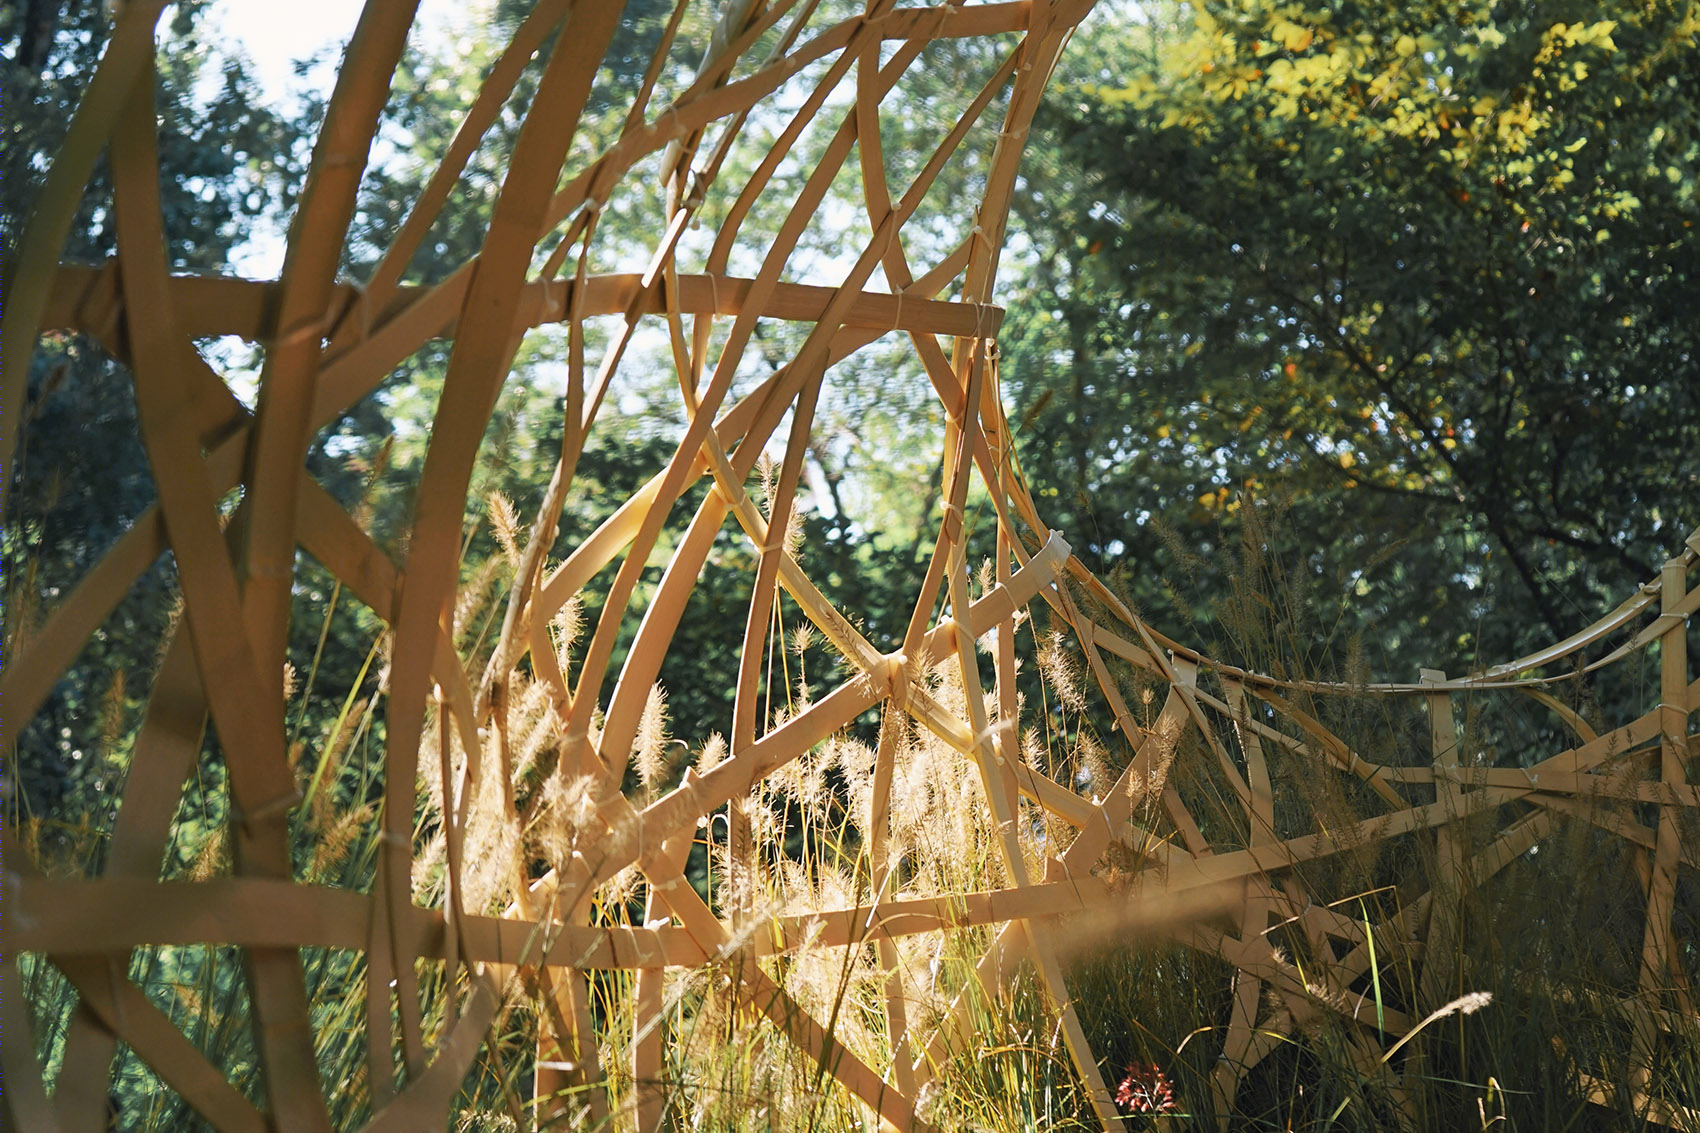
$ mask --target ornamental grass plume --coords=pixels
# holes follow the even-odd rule
[[[652,792],[659,791],[671,770],[672,746],[668,728],[666,691],[660,683],[655,683],[650,689],[640,720],[638,732],[631,755],[631,760],[645,788]]]

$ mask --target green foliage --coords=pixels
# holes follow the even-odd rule
[[[1327,624],[1339,620],[1338,645],[1372,625],[1397,678],[1424,663],[1459,671],[1568,631],[1652,573],[1692,525],[1700,467],[1700,358],[1691,311],[1700,299],[1694,224],[1700,217],[1700,57],[1693,4],[1660,2],[1604,22],[1563,3],[1462,10],[1421,3],[1316,8],[1252,2],[1154,8],[1094,34],[1095,66],[1055,99],[1021,213],[1047,244],[1026,291],[1036,308],[1017,332],[1010,365],[1029,474],[1061,525],[1106,566],[1128,562],[1138,598],[1165,602],[1151,581],[1183,566],[1160,535],[1199,554],[1206,596],[1224,591],[1222,519],[1246,495],[1284,500]]]
[[[206,0],[174,5],[172,17],[161,25],[156,109],[160,117],[162,206],[170,261],[178,269],[211,270],[225,265],[232,248],[247,235],[255,220],[292,201],[300,171],[294,165],[298,132],[280,114],[263,105],[243,60],[218,49],[200,20]],[[8,262],[52,157],[68,129],[76,103],[103,50],[110,23],[102,0],[10,0],[0,5],[0,41],[7,96],[0,108],[0,129],[6,142],[0,161],[0,230]],[[98,261],[113,248],[110,177],[101,159],[82,202],[65,255],[71,261]]]
[[[1312,8],[1249,1],[1106,17],[1075,44],[1067,105],[1047,115],[1027,168],[1012,259],[1023,271],[1002,342],[1024,461],[1044,514],[1139,602],[1215,628],[1262,670],[1334,677],[1502,659],[1640,582],[1696,518],[1700,409],[1694,325],[1700,68],[1694,6],[1660,2],[1604,22],[1583,5],[1505,6],[1483,16],[1425,4]],[[833,371],[809,452],[821,504],[802,520],[801,553],[813,578],[880,643],[900,635],[935,519],[937,470],[914,457],[941,428],[935,400],[896,342],[880,344]],[[39,350],[5,544],[7,653],[153,499],[125,372],[92,341],[64,338]],[[387,636],[379,620],[303,559],[292,631],[291,757],[308,800],[296,816],[298,876],[317,885],[363,887],[372,873]],[[247,224],[285,214],[321,101],[290,118],[262,106],[239,65],[210,52],[196,4],[178,4],[161,61],[162,164],[172,264],[225,271]],[[31,845],[55,868],[93,874],[175,598],[166,563],[136,586],[22,738],[14,765]],[[1518,964],[1466,972],[1502,1006],[1459,1026],[1441,1049],[1436,1121],[1460,1128],[1480,1100],[1533,1129],[1589,1114],[1577,1062],[1611,1081],[1623,1036]],[[679,1123],[847,1126],[864,1116],[767,1024],[738,1015],[711,972],[669,992],[671,1107]],[[1206,1111],[1227,982],[1220,963],[1163,945],[1076,964],[1070,982],[1108,1073],[1136,1061],[1166,1067],[1191,1113]],[[561,447],[562,335],[546,328],[528,336],[493,423],[468,507],[462,654],[487,658],[506,548],[497,514],[510,507],[522,539]],[[996,1001],[974,1003],[975,1033],[942,1069],[931,1111],[956,1128],[1074,1128],[1087,1109],[1044,999],[1025,973]],[[307,465],[388,550],[400,554],[448,350],[432,343],[315,440]],[[7,249],[106,32],[98,4],[0,3],[8,75],[0,179]],[[364,182],[345,270],[360,279],[394,237],[494,55],[473,27],[452,45],[409,53],[384,120],[388,153]],[[1578,828],[1567,860],[1530,859],[1470,924],[1488,955],[1551,957],[1551,969],[1615,995],[1635,961],[1610,935],[1633,882],[1614,858],[1585,897],[1597,930],[1564,935],[1544,912],[1599,847]],[[871,763],[857,736],[816,760],[756,817],[773,901],[863,893],[854,811]],[[752,551],[723,532],[660,677],[680,735],[727,731]],[[1322,1027],[1283,1044],[1248,1083],[1235,1117],[1244,1128],[1385,1128],[1388,1100],[1336,1031]],[[242,1089],[259,1094],[239,956],[225,948],[138,952],[132,975]],[[679,435],[670,393],[634,384],[580,459],[549,563],[567,554],[668,457]],[[899,193],[990,65],[983,44],[942,42],[882,113],[892,189]],[[913,783],[909,882],[936,894],[999,885],[976,797]],[[304,957],[338,1126],[369,1116],[362,960],[324,951]],[[407,282],[437,281],[480,246],[540,54],[405,275]],[[873,1051],[886,1039],[874,958],[807,951],[771,966],[776,979]],[[522,1120],[537,1022],[523,996],[509,1003],[458,1106],[466,1128]],[[178,813],[164,876],[208,876],[226,869],[223,768],[210,741]],[[1048,675],[1026,674],[1057,776],[1108,774],[1105,748]],[[603,112],[630,99],[669,5],[634,4],[592,96]],[[783,641],[800,618],[779,602],[768,713],[805,699],[836,659]],[[602,216],[594,268],[627,267],[658,235],[659,188]],[[122,1122],[174,1128],[191,1117],[127,1052],[114,1066]],[[1356,702],[1306,706],[1370,754],[1406,741],[1416,725]],[[50,1073],[72,1000],[49,964],[24,968]],[[110,251],[110,184],[98,173],[73,232],[73,259]],[[929,1012],[967,984],[976,935],[932,955]],[[1337,889],[1354,876],[1391,912],[1390,862],[1343,857],[1314,867]],[[1411,1007],[1410,960],[1394,949],[1355,993]],[[1215,836],[1234,820],[1207,771],[1176,783]],[[694,855],[691,879],[721,902],[729,870],[712,825]],[[947,204],[977,193],[996,126],[980,127]],[[1695,1045],[1668,1049],[1673,1098],[1694,1097]],[[796,334],[764,325],[754,351],[769,368],[792,353]],[[807,256],[832,257],[840,215],[825,211],[802,243]],[[611,976],[594,989],[605,1022],[625,1011],[631,980]],[[436,968],[425,975],[429,1036],[452,998]],[[614,135],[622,116],[592,113],[582,148]],[[630,892],[609,891],[595,915],[630,920]],[[683,56],[663,72],[657,103],[693,74]],[[422,804],[415,839],[428,849],[441,820]],[[634,604],[659,581],[670,547],[662,541]],[[525,5],[502,0],[492,18],[510,31]],[[811,132],[792,160],[802,168],[825,139]],[[746,225],[758,237],[778,222],[759,208]],[[418,892],[441,885],[424,853]],[[593,617],[607,578],[586,590]],[[907,967],[929,970],[918,939]],[[1303,805],[1350,807],[1316,792]]]
[[[8,656],[153,500],[153,486],[139,436],[129,377],[100,344],[86,336],[51,335],[38,346],[31,371],[4,531],[5,635]],[[220,269],[256,220],[290,204],[296,191],[295,127],[261,102],[241,60],[214,49],[197,4],[180,4],[161,30],[160,68],[154,96],[161,123],[162,202],[170,262],[179,270]],[[19,740],[17,806],[54,824],[90,822],[103,828],[120,785],[127,742],[154,668],[158,643],[174,615],[174,581],[160,563],[133,588]],[[54,153],[104,44],[109,22],[98,0],[75,3],[8,3],[0,6],[0,39],[6,96],[0,108],[5,144],[0,161],[0,235],[7,260],[0,276],[10,286],[13,250]],[[114,249],[111,182],[102,159],[84,197],[64,255],[71,261],[100,261]]]

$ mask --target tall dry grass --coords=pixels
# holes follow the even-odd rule
[[[1224,1107],[1219,1082],[1236,971],[1204,945],[1234,930],[1231,915],[1206,913],[1151,934],[1066,920],[1045,930],[1067,940],[1066,985],[1108,1082],[1162,1074],[1166,1113],[1129,1113],[1127,1127],[1257,1130],[1535,1130],[1700,1129],[1700,1019],[1675,1009],[1649,1081],[1631,1080],[1633,1018],[1618,1004],[1634,989],[1640,945],[1638,854],[1586,812],[1558,818],[1551,835],[1485,886],[1464,893],[1450,976],[1442,988],[1423,987],[1423,950],[1393,926],[1431,885],[1438,867],[1431,834],[1352,845],[1273,880],[1365,926],[1375,962],[1346,985],[1328,982],[1335,946],[1288,922],[1260,934],[1304,985],[1286,998],[1265,990],[1256,1019],[1270,1049]],[[830,947],[808,939],[778,955],[764,954],[775,924],[886,899],[945,897],[1010,885],[980,780],[960,754],[898,713],[886,714],[883,735],[836,735],[704,822],[689,860],[688,877],[749,950],[665,977],[659,1021],[664,1059],[658,1082],[631,1080],[640,981],[634,972],[594,973],[587,982],[604,1080],[572,1088],[557,1127],[636,1130],[640,1094],[654,1090],[664,1101],[664,1128],[721,1130],[876,1129],[874,1116],[744,994],[743,965],[758,965],[798,1010],[825,1024],[846,1050],[887,1075],[923,1056],[933,1031],[961,999],[968,1022],[929,1067],[918,1115],[947,1131],[1096,1128],[1085,1088],[1061,1039],[1058,1010],[1029,966],[989,989],[973,973],[995,930],[967,929]],[[482,762],[471,768],[455,730],[430,720],[415,813],[414,901],[441,908],[447,874],[444,811],[460,782],[470,794],[459,898],[467,912],[501,915],[540,871],[595,849],[590,784],[560,773],[559,722],[546,690],[516,670]],[[341,707],[320,734],[299,736],[298,877],[313,884],[364,890],[375,872],[379,713],[385,641],[369,657],[378,693],[315,689],[309,672],[297,696],[336,696]],[[1248,506],[1233,592],[1214,610],[1226,653],[1245,666],[1285,677],[1362,682],[1362,644],[1334,641],[1313,584],[1282,568],[1262,512]],[[1041,612],[1023,623],[1021,754],[1031,767],[1090,796],[1109,789],[1131,758],[1067,626]],[[1157,714],[1169,690],[1154,674],[1126,666],[1113,673],[1119,693],[1163,749],[1131,820],[1098,872],[1113,883],[1138,886],[1152,840],[1172,837],[1158,799],[1173,786],[1213,845],[1246,845],[1248,822],[1198,731],[1164,735]],[[129,973],[237,1085],[263,1104],[236,950],[199,946],[137,950]],[[364,1020],[368,971],[361,953],[304,951],[322,1078],[339,1128],[356,1126],[372,1112]],[[481,1058],[454,1106],[455,1129],[532,1129],[541,1109],[531,1090],[542,988],[513,979]],[[1428,762],[1427,722],[1419,708],[1363,693],[1295,693],[1293,702],[1366,758],[1400,767]],[[1277,835],[1352,827],[1373,808],[1367,792],[1294,751],[1268,746]],[[651,694],[624,788],[641,801],[726,758],[720,737],[674,738],[662,688]],[[230,870],[216,760],[181,806],[167,874],[204,879]],[[1484,694],[1459,707],[1466,749],[1514,766],[1518,745],[1541,742],[1545,725],[1509,694]],[[195,1116],[128,1050],[113,1064],[113,1107],[122,1128],[194,1128]],[[803,708],[835,662],[807,629],[779,634],[770,721]],[[47,961],[24,956],[21,967],[49,1080],[58,1072],[74,996]],[[470,664],[487,660],[489,627],[512,555],[470,572],[456,620]],[[52,833],[22,831],[51,870],[84,874],[101,855],[100,823],[61,815]],[[642,925],[649,913],[645,879],[626,869],[596,892],[585,913],[594,924]],[[1343,1022],[1330,1006],[1419,1019],[1446,1001],[1480,994],[1474,1011],[1443,1013],[1408,1042]],[[1074,837],[1068,825],[1023,803],[1019,842],[1033,876]],[[439,1035],[467,974],[419,964],[428,1043]],[[1678,903],[1682,963],[1694,979],[1700,886],[1685,873]],[[896,752],[889,818],[876,832],[872,776],[881,739]],[[959,669],[942,662],[926,668],[926,691],[966,718]],[[1576,683],[1565,696],[1601,724],[1622,688]],[[552,627],[562,670],[570,670],[580,619],[571,606]],[[1494,831],[1481,819],[1458,827],[1467,850]],[[1634,821],[1637,806],[1600,799],[1589,805]],[[891,869],[875,877],[868,850],[879,837]],[[1323,1006],[1292,1025],[1293,1001]],[[1221,697],[1227,690],[1206,670],[1199,687]],[[1075,593],[1082,608],[1108,616],[1088,592]],[[1637,1111],[1632,1086],[1654,1100]]]

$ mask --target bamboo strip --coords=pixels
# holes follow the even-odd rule
[[[1656,1000],[1692,1007],[1674,953],[1673,876],[1695,857],[1677,833],[1700,801],[1686,766],[1700,745],[1687,731],[1700,694],[1680,657],[1700,595],[1687,584],[1700,555],[1698,531],[1659,580],[1565,642],[1476,675],[1361,687],[1275,679],[1224,664],[1147,627],[1047,529],[1022,480],[1000,397],[993,284],[1020,157],[1043,84],[1089,0],[902,8],[884,0],[818,28],[813,0],[726,5],[703,62],[668,106],[651,108],[688,5],[676,2],[614,142],[583,165],[563,168],[618,10],[546,1],[519,25],[365,290],[334,280],[353,194],[412,7],[370,5],[350,51],[279,282],[169,275],[162,254],[153,123],[133,98],[157,4],[128,5],[52,183],[82,183],[109,138],[118,193],[118,257],[92,268],[35,257],[6,311],[2,453],[10,453],[24,340],[43,326],[89,332],[136,373],[143,432],[161,497],[78,584],[0,674],[8,745],[147,565],[170,548],[187,598],[185,629],[164,652],[101,879],[52,883],[30,875],[6,830],[10,943],[87,976],[51,1103],[32,1059],[7,1055],[6,1115],[15,1125],[99,1123],[116,1032],[215,1123],[323,1126],[297,949],[364,949],[374,1129],[438,1124],[502,1005],[497,983],[519,974],[539,993],[541,1061],[580,1066],[570,1079],[543,1067],[539,1097],[572,1080],[600,1119],[616,1100],[646,1128],[659,1125],[663,969],[731,963],[747,1009],[762,1012],[889,1127],[909,1127],[920,1088],[967,1035],[967,991],[932,1035],[911,1036],[896,941],[905,935],[990,930],[973,978],[992,989],[1030,955],[1101,1124],[1121,1122],[1069,996],[1060,945],[1160,930],[1233,965],[1235,988],[1213,1088],[1222,1114],[1248,1071],[1288,1033],[1330,1012],[1349,1020],[1344,1054],[1402,1099],[1354,985],[1384,945],[1423,969],[1424,996],[1442,999],[1458,903],[1573,815],[1642,849],[1648,905],[1638,997],[1602,1007],[1632,1019],[1642,1074],[1671,1015]],[[890,331],[906,333],[947,418],[940,458],[944,519],[901,640],[876,647],[784,548],[816,401],[830,367]],[[393,628],[381,867],[368,895],[294,885],[287,816],[295,786],[282,749],[281,640],[297,542]],[[848,907],[760,920],[733,901],[719,917],[682,876],[698,823],[875,706],[882,706],[866,893]],[[562,451],[509,595],[494,654],[475,684],[455,650],[451,608],[468,476],[519,337],[553,321],[565,324],[569,363]],[[728,516],[757,551],[736,691],[731,759],[639,808],[619,787],[643,708]],[[509,701],[527,656],[566,734],[558,774],[598,777],[575,855],[538,879],[516,862],[518,898],[504,918],[462,908],[463,833],[493,725],[505,823],[526,821],[513,797]],[[433,337],[455,339],[404,572],[300,466],[307,441]],[[645,315],[663,317],[687,422],[667,463],[556,570],[543,569],[582,451]],[[1105,797],[1084,798],[1017,755],[1016,626],[1035,596],[1071,626],[1131,761]],[[889,852],[891,797],[907,716],[977,768],[1007,885],[938,897],[905,893]],[[245,948],[272,1115],[254,1112],[164,1018],[119,1009],[140,988],[103,982],[136,948],[220,942]],[[479,254],[433,286],[402,285],[404,270],[535,51],[564,20]],[[893,201],[880,107],[932,42],[968,36],[1011,36],[913,182]],[[882,960],[891,1063],[884,1082],[760,967],[763,956],[873,942]],[[228,756],[240,874],[193,884],[153,881],[173,808],[210,712]],[[1306,862],[1427,831],[1442,849],[1434,885],[1378,924],[1335,911]],[[766,734],[757,695],[781,587],[853,668],[850,679]],[[1553,711],[1577,739],[1567,750],[1517,752],[1518,767],[1462,767],[1449,697],[1478,689],[1519,690]],[[1434,720],[1430,766],[1367,763],[1294,695],[1425,696]],[[905,230],[977,119],[1007,98],[969,231],[917,277]],[[1583,650],[1600,649],[1593,672],[1658,647],[1662,657],[1660,707],[1600,732],[1544,689],[1578,673],[1540,675]],[[412,906],[410,823],[426,699],[437,704],[450,878],[443,910]],[[643,162],[659,163],[666,216],[641,274],[601,273],[601,214]],[[868,231],[824,284],[791,280],[800,241],[855,148]],[[629,1056],[638,1087],[612,1097],[602,1083],[583,973],[635,969],[640,1013]],[[1385,810],[1339,829],[1277,805],[1265,740],[1299,773],[1355,775]],[[232,330],[268,347],[260,410],[252,419],[189,341]],[[547,626],[595,576],[623,556],[585,655],[569,682]],[[808,325],[801,350],[726,409],[760,319]],[[644,927],[585,924],[596,888],[634,864],[650,887]],[[640,620],[637,585],[684,491],[706,474],[712,481]],[[997,518],[993,587],[970,603],[964,526],[970,498]],[[451,1023],[428,1059],[415,983],[419,959],[445,961]],[[777,198],[810,130],[822,145],[770,244],[743,228]],[[751,502],[744,484],[790,413],[771,514]],[[778,140],[735,163],[751,115],[781,90],[789,100]],[[684,234],[714,192],[720,221],[700,272],[680,272]],[[1123,663],[1169,689],[1146,728],[1122,699]],[[63,202],[47,202],[25,240],[38,249],[63,243]],[[961,675],[960,711],[929,690],[924,672],[943,658]],[[1021,825],[1042,816],[1076,828],[1043,844],[1044,880]],[[586,383],[587,319],[623,319]],[[1194,810],[1176,782],[1217,790],[1229,817]],[[1268,939],[1277,930],[1302,936],[1306,970],[1281,960]],[[636,633],[601,719],[604,682],[636,619]],[[222,534],[216,502],[238,486],[246,502]],[[978,641],[990,633],[994,688],[982,689]],[[16,970],[6,965],[8,1025],[18,1024]],[[1487,829],[1484,848],[1464,854],[1464,821]],[[1404,1033],[1412,1020],[1381,1004],[1388,1031]],[[1654,826],[1639,823],[1634,803],[1657,806]]]
[[[1457,921],[1464,877],[1464,846],[1456,822],[1437,827],[1435,835],[1435,871],[1430,884],[1435,897],[1425,938],[1428,946],[1421,977],[1423,1004],[1431,1010],[1455,997],[1453,952],[1457,945]],[[1436,778],[1436,802],[1463,811],[1464,793],[1454,773],[1460,768],[1459,740],[1449,694],[1437,693],[1429,699],[1430,732]],[[1429,683],[1439,685],[1446,681],[1444,672],[1424,669],[1421,676]]]
[[[115,879],[77,883],[24,878],[15,884],[17,950],[61,955],[71,962],[141,947],[195,944],[217,933],[221,941],[245,947],[359,949],[365,946],[370,898],[341,890],[256,878],[223,878],[200,883]],[[896,897],[876,905],[778,918],[746,945],[758,956],[781,954],[802,947],[842,947],[870,938],[891,938],[1081,912],[1123,911],[1132,922],[1149,925],[1183,923],[1200,908],[1220,908],[1220,894],[1207,888],[1197,899],[1154,894],[1126,901],[1093,878],[1084,883],[1053,883],[944,897]],[[706,946],[684,928],[595,927],[534,920],[467,915],[459,920],[457,945],[467,962],[509,967],[522,963],[585,969],[634,969],[700,966],[717,957],[730,936],[715,932]],[[414,908],[400,931],[418,956],[445,957],[448,946],[444,912]],[[677,874],[660,858],[650,860],[662,881]],[[540,928],[550,937],[544,952],[537,951]]]
[[[663,1075],[663,1046],[666,1038],[663,1000],[664,968],[646,967],[639,970],[636,1009],[631,1047],[632,1072],[636,1096],[635,1107],[639,1133],[660,1133],[667,1093]],[[645,926],[650,929],[666,922],[659,890],[652,884],[646,897]],[[681,840],[661,864],[666,876],[670,878],[683,873],[690,843]]]
[[[1213,1074],[1212,1085],[1217,1100],[1218,1128],[1225,1133],[1240,1082],[1258,1060],[1254,1058],[1255,1030],[1264,984],[1256,975],[1239,968],[1234,975],[1233,1002],[1220,1060]],[[1244,690],[1236,681],[1223,680],[1224,699],[1239,730],[1240,746],[1246,761],[1248,843],[1260,846],[1275,839],[1272,786],[1258,733],[1244,725],[1250,722]],[[1248,900],[1240,917],[1238,936],[1242,942],[1261,935],[1268,925],[1267,906]]]
[[[542,0],[526,15],[486,76],[439,164],[409,210],[405,221],[375,268],[364,289],[352,296],[360,305],[362,318],[344,320],[337,336],[339,342],[348,335],[361,333],[374,308],[384,308],[397,287],[402,274],[422,243],[479,144],[495,120],[533,56],[573,6],[571,0]]]
[[[284,758],[281,695],[269,697],[244,625],[236,575],[219,530],[216,500],[199,467],[174,461],[174,454],[194,450],[195,440],[174,406],[187,398],[179,363],[188,344],[177,338],[171,310],[164,302],[165,255],[158,190],[158,165],[151,99],[135,98],[126,110],[112,144],[120,248],[128,265],[124,281],[141,424],[185,596],[185,612],[205,692],[225,750],[238,821],[233,832],[239,870],[287,879],[291,870],[285,810],[299,797]],[[245,956],[251,988],[257,1046],[278,1121],[303,1128],[329,1128],[321,1090],[290,1086],[318,1082],[301,969],[295,953],[251,950]],[[144,90],[151,90],[152,67],[144,71]]]
[[[1136,801],[1144,798],[1157,766],[1172,753],[1178,741],[1184,708],[1178,694],[1170,693],[1151,733],[1110,791],[1093,822],[1084,826],[1061,860],[1051,865],[1046,883],[1026,889],[1035,915],[1069,910],[1069,906],[1049,910],[1041,903],[1053,888],[1063,901],[1085,901],[1088,895],[1102,893],[1103,883],[1089,874],[1129,817]],[[949,1048],[964,1032],[973,997],[967,987],[955,999],[948,1014],[914,1062],[911,1072],[923,1083],[944,1062]],[[1008,976],[1015,953],[1014,926],[1002,929],[977,966],[975,977],[981,986],[997,984]]]
[[[381,1108],[365,1128],[370,1133],[407,1133],[439,1123],[483,1047],[485,1036],[500,1002],[489,977],[475,980],[471,998],[465,1010],[437,1045],[434,1058],[426,1069],[411,1081],[405,1090]]]
[[[647,155],[690,136],[712,122],[758,104],[812,64],[838,52],[864,37],[868,27],[882,40],[912,39],[937,18],[934,10],[922,8],[887,12],[881,20],[870,23],[865,16],[848,18],[827,29],[791,53],[767,63],[742,80],[716,87],[712,72],[700,76],[694,85],[666,108],[664,116],[626,135],[599,160],[622,173]],[[940,37],[981,35],[1022,29],[1031,6],[1023,2],[980,5],[955,11],[938,30]],[[594,169],[580,174],[557,193],[545,219],[551,228],[584,204],[599,171]],[[728,50],[736,52],[747,46],[757,29],[753,27]]]
[[[410,889],[412,793],[420,724],[435,634],[452,623],[450,600],[466,491],[484,424],[517,345],[512,336],[518,284],[523,280],[548,201],[594,78],[596,65],[618,25],[618,8],[577,9],[544,71],[531,112],[526,116],[462,310],[476,322],[456,339],[426,459],[408,559],[409,586],[402,592],[390,693],[393,718],[386,744],[383,870],[388,880],[388,900],[381,916],[393,925],[402,919]],[[397,985],[410,1074],[424,1070],[415,1005],[407,987]],[[411,959],[395,948],[394,967],[399,976],[411,972]]]
[[[238,1092],[157,1006],[133,984],[115,962],[96,959],[74,961],[61,965],[61,970],[76,989],[84,1005],[94,1013],[115,1038],[125,1043],[199,1114],[218,1129],[263,1133],[273,1127],[245,1096]],[[101,1125],[105,1125],[106,1094],[104,1065],[101,1077],[82,1083],[97,1095]],[[273,1112],[289,1113],[290,1105],[276,1099]],[[71,1115],[60,1109],[61,1124],[70,1127]]]
[[[350,39],[288,235],[286,259],[279,284],[277,332],[264,356],[244,495],[252,504],[243,561],[244,607],[261,670],[280,673],[286,652],[290,597],[294,578],[297,474],[309,443],[314,384],[319,366],[321,340],[332,331],[323,321],[356,204],[355,198],[418,0],[365,6]]]
[[[106,877],[152,878],[159,873],[183,786],[200,751],[207,719],[207,707],[189,638],[174,628],[136,740],[107,851]],[[86,1008],[74,1013],[67,1033],[56,1103],[70,1128],[105,1120],[107,1102],[104,1081],[116,1049],[116,1035]],[[82,1111],[74,1114],[68,1109],[74,1097],[86,1098]]]
[[[1567,814],[1585,821],[1601,830],[1614,834],[1637,846],[1650,851],[1655,849],[1657,843],[1656,830],[1633,820],[1619,810],[1607,809],[1587,801],[1555,796],[1528,796],[1527,801],[1547,809]],[[1680,844],[1679,862],[1700,870],[1700,849]]]
[[[1679,559],[1668,560],[1661,572],[1661,621],[1669,624],[1660,641],[1660,701],[1657,711],[1660,728],[1660,778],[1672,795],[1687,783],[1685,760],[1688,750],[1688,719],[1696,705],[1684,700],[1688,664],[1687,619],[1690,606],[1700,606],[1700,588],[1686,595],[1686,567]],[[1692,836],[1684,839],[1684,817],[1674,804],[1661,807],[1657,819],[1638,984],[1642,1001],[1647,1008],[1663,1008],[1663,990],[1669,986],[1671,960],[1678,946],[1672,929],[1678,862],[1693,853]],[[1657,1034],[1650,1017],[1640,1013],[1636,1019],[1631,1075],[1637,1087],[1644,1090],[1655,1070]]]
[[[0,1103],[13,1128],[55,1133],[61,1128],[44,1087],[41,1067],[35,1056],[33,1042],[18,1040],[17,1036],[29,1036],[32,1030],[22,981],[19,977],[14,953],[10,949],[4,959],[0,959],[0,1025],[15,1039],[0,1046],[0,1068],[4,1072],[6,1089]],[[12,848],[8,847],[8,859]]]
[[[542,582],[534,601],[530,622],[530,659],[541,675],[555,686],[562,704],[572,700],[554,659],[545,628],[549,620],[638,533],[642,513],[655,507],[664,474],[657,474]],[[720,450],[745,435],[755,414],[780,376],[776,374],[721,418],[711,435],[705,434],[704,453]],[[671,596],[677,588],[695,584],[671,564],[660,595],[653,604],[682,605],[684,596]],[[834,338],[831,360],[836,361],[871,339],[860,333],[843,332]],[[949,258],[925,279],[924,286],[931,290],[956,269],[956,258]],[[717,526],[725,516],[702,513],[692,523]],[[706,461],[691,467],[693,477],[709,470]],[[700,571],[701,560],[682,559],[675,555],[675,564],[694,562]],[[739,481],[738,474],[727,473],[728,482]],[[648,657],[650,649],[637,651]]]
[[[18,439],[21,406],[25,404],[29,370],[55,270],[97,160],[153,68],[155,26],[165,5],[164,0],[139,0],[120,9],[111,38],[79,105],[31,212],[13,257],[4,312],[0,312],[0,458],[9,474],[0,478],[0,514],[7,514],[12,462]]]
[[[824,364],[831,337],[854,290],[862,285],[877,259],[876,251],[911,213],[972,119],[973,109],[934,154],[897,210],[887,217],[810,334],[788,370],[786,382],[769,399],[769,415],[775,417],[813,374],[812,365]],[[847,119],[813,173],[771,247],[752,293],[763,294],[801,233],[803,222],[813,213],[854,137],[854,117]],[[622,608],[628,599],[647,550],[659,528],[659,518],[647,520],[613,588],[586,657],[580,682],[601,680],[619,623],[610,619],[609,611]],[[707,417],[717,407],[753,327],[746,312],[736,320],[706,397],[673,461],[661,494],[664,506],[677,497],[678,489],[666,490],[678,481],[681,458],[701,444]],[[568,731],[569,745],[584,745],[592,699],[584,698],[576,703]],[[994,79],[981,94],[975,107],[983,107],[998,79]],[[748,685],[749,673],[740,675],[740,690]],[[651,516],[659,517],[664,508],[652,509]]]

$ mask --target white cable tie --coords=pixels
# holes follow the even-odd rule
[[[693,167],[688,170],[686,179],[689,187],[689,193],[682,203],[684,209],[693,213],[704,203],[708,186],[702,172]],[[697,219],[693,214],[692,222],[693,226]]]
[[[974,735],[973,743],[976,748],[982,744],[994,741],[998,734],[1009,730],[1009,722],[1002,719],[990,720],[987,727]],[[997,762],[1001,765],[1004,761],[1000,753],[996,755]],[[994,754],[998,750],[994,742],[993,746]]]

